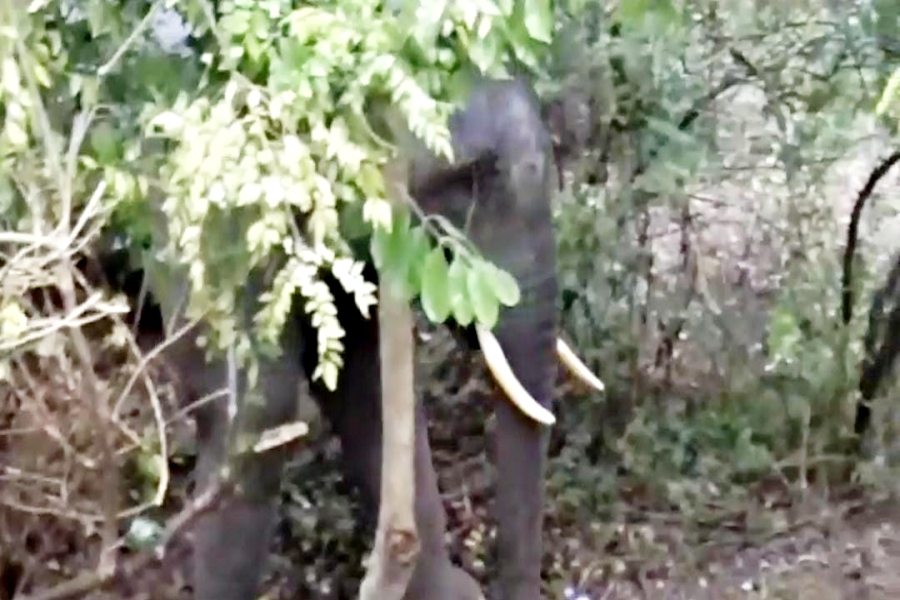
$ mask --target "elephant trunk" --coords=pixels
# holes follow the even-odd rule
[[[603,384],[571,359],[575,355],[556,337],[556,245],[551,206],[554,167],[551,136],[541,118],[540,103],[525,80],[481,81],[474,87],[465,107],[451,116],[450,127],[457,168],[435,168],[428,162],[412,170],[410,190],[426,214],[439,213],[465,232],[483,255],[515,277],[522,293],[520,304],[502,311],[493,336],[485,328],[474,328],[486,358],[499,356],[498,345],[506,358],[489,365],[500,387],[495,408],[497,417],[496,452],[498,479],[495,512],[497,517],[501,600],[540,600],[541,537],[546,426],[555,420],[549,411],[552,390],[558,370],[557,354],[579,377],[597,390]],[[444,171],[445,177],[435,177],[435,172]]]
[[[499,584],[503,600],[539,600],[542,547],[542,516],[547,428],[526,415],[510,402],[498,400],[495,404],[497,423],[495,447],[498,476],[495,513],[498,519],[498,534]],[[555,306],[557,282],[554,274],[536,285],[523,285],[523,304],[503,312],[495,334],[513,371],[521,384],[542,406],[549,410],[558,367]]]

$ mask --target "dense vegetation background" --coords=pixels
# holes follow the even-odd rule
[[[889,381],[873,403],[873,427],[857,453],[852,430],[870,302],[896,259],[900,208],[896,167],[900,49],[900,6],[891,0],[692,1],[467,0],[315,2],[46,0],[0,0],[0,433],[0,599],[49,587],[129,558],[183,503],[192,456],[190,422],[174,403],[175,385],[128,325],[122,300],[92,286],[76,267],[78,254],[96,247],[127,247],[136,265],[179,260],[195,282],[192,309],[217,323],[217,343],[245,349],[232,321],[235,292],[251,269],[292,239],[298,248],[279,263],[284,273],[257,322],[263,338],[279,328],[286,295],[297,288],[321,314],[320,346],[340,354],[340,326],[329,315],[317,274],[331,270],[366,304],[372,291],[362,280],[350,247],[385,216],[378,167],[387,154],[360,117],[377,101],[396,106],[411,128],[439,148],[447,136],[443,120],[473,68],[500,75],[513,58],[543,94],[589,99],[590,113],[577,132],[589,141],[556,201],[563,332],[608,386],[605,394],[587,394],[561,379],[548,482],[546,578],[551,599],[574,591],[596,598],[793,598],[896,597],[900,587],[893,495],[898,488],[898,410]],[[428,405],[456,558],[485,581],[491,578],[491,415],[479,397],[485,381],[481,367],[431,322],[427,280],[412,283],[423,299],[417,384]],[[283,520],[274,546],[270,598],[349,598],[356,593],[366,541],[335,468],[336,450],[311,406],[305,408],[314,433],[303,440],[284,491]],[[180,597],[186,549],[175,548],[163,562],[91,594],[96,598]],[[868,200],[859,217],[848,323],[842,308],[842,280],[849,223],[860,193]],[[487,284],[470,292],[476,311],[504,295]],[[284,206],[309,214],[309,231],[289,232]],[[160,239],[153,209],[164,213],[166,239]]]

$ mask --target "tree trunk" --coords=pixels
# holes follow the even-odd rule
[[[413,317],[410,306],[399,287],[394,285],[390,274],[382,274],[380,278],[378,312],[380,340],[382,425],[382,468],[379,517],[374,548],[368,562],[366,575],[360,587],[360,600],[402,600],[411,579],[420,547],[414,512],[415,492],[414,454],[415,432],[415,421]],[[385,178],[389,193],[393,183],[386,173]]]

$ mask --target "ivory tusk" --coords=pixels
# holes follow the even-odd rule
[[[475,326],[477,338],[489,370],[495,380],[513,404],[527,416],[535,421],[547,425],[553,425],[556,420],[553,414],[534,399],[521,383],[513,372],[496,337],[487,329],[477,323]]]
[[[591,371],[577,356],[567,344],[561,338],[557,338],[557,353],[561,361],[570,371],[577,378],[599,391],[604,391],[605,386],[601,380],[595,375]]]

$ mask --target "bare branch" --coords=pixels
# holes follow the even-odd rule
[[[852,271],[853,261],[858,239],[858,231],[862,210],[878,182],[882,179],[895,163],[900,162],[900,151],[895,151],[880,163],[871,173],[865,184],[858,194],[851,213],[843,259],[843,265],[841,299],[842,322],[845,326],[851,321],[853,308]]]
[[[45,591],[26,596],[17,597],[17,600],[63,600],[83,595],[93,590],[110,586],[118,580],[133,578],[149,566],[163,558],[166,548],[201,515],[216,508],[221,499],[230,491],[230,485],[220,482],[209,487],[206,492],[196,498],[183,510],[168,521],[166,528],[153,548],[138,555],[123,564],[118,564],[112,571],[105,573],[100,571],[88,572]]]

